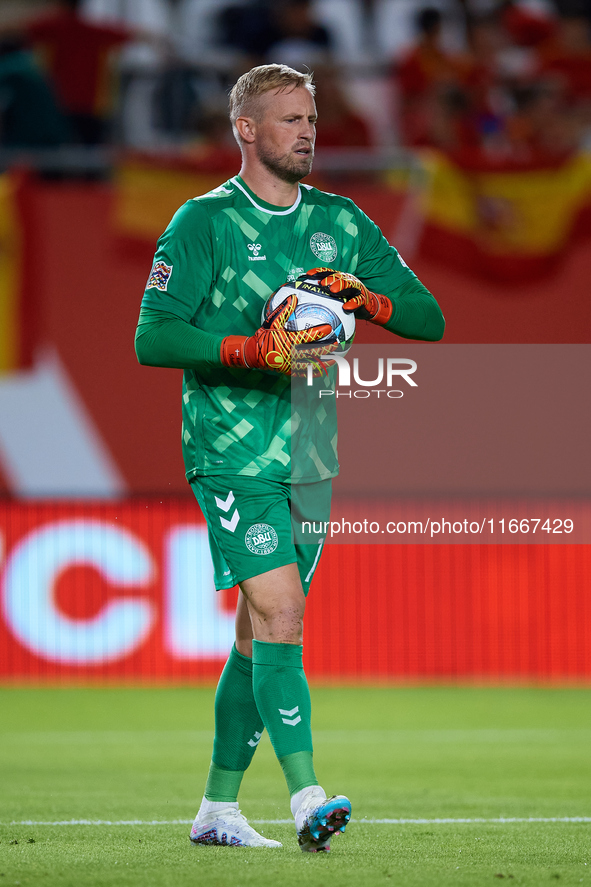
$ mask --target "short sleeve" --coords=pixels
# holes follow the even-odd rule
[[[192,200],[183,205],[177,212],[158,242],[154,260],[142,301],[142,306],[168,312],[188,322],[194,317],[201,303],[210,294],[213,283],[214,239],[210,217],[205,207],[198,200]]]

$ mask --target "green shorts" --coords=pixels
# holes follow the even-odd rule
[[[242,581],[291,563],[297,564],[304,591],[307,595],[313,575],[319,561],[326,535],[323,531],[330,515],[331,479],[310,484],[293,484],[253,477],[216,475],[196,477],[190,484],[208,524],[209,542],[214,568],[214,582],[218,590],[229,588]],[[305,521],[305,531],[302,535],[302,526]]]

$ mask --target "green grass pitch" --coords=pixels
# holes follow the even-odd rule
[[[331,855],[300,853],[292,824],[284,821],[289,817],[287,791],[267,738],[262,741],[242,787],[241,808],[264,834],[284,841],[282,850],[194,847],[187,836],[199,802],[211,751],[213,688],[184,688],[0,689],[0,887],[112,887],[250,887],[357,887],[361,885],[410,885],[421,887],[510,884],[591,885],[591,689],[436,687],[370,688],[312,688],[317,775],[327,791],[348,793],[353,802],[353,819],[344,836],[334,839]]]

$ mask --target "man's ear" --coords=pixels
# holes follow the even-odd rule
[[[236,128],[243,142],[249,143],[253,143],[255,139],[255,122],[252,118],[246,117],[238,117],[235,122]]]

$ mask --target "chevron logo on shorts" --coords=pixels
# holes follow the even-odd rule
[[[258,745],[262,737],[262,733],[255,731],[254,736],[254,738],[248,741],[248,745],[254,748],[256,748]]]
[[[292,710],[286,710],[278,709],[280,715],[285,716],[282,719],[283,723],[290,726],[295,726],[301,722],[301,716],[298,714],[299,710],[299,706],[295,706]],[[297,715],[297,718],[292,716]]]
[[[237,507],[229,520],[220,516],[220,522],[222,527],[233,533],[235,530],[240,517]],[[231,490],[225,500],[217,496],[214,497],[218,509],[226,513],[228,512],[235,500],[233,492]]]

